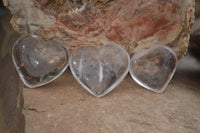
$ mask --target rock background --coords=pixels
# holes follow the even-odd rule
[[[108,43],[115,43],[120,45],[126,49],[129,53],[131,55],[144,49],[147,49],[154,45],[160,44],[169,46],[174,50],[179,58],[186,54],[189,40],[189,37],[194,18],[194,8],[195,0],[119,0],[75,0],[3,0],[5,6],[9,8],[13,16],[11,22],[14,30],[22,34],[33,33],[40,36],[46,40],[55,39],[62,41],[63,45],[70,51],[79,46],[87,44],[98,45],[102,45]]]

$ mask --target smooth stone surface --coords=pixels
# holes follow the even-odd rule
[[[84,46],[77,49],[73,52],[71,58],[70,63],[70,67],[73,74],[73,75],[84,88],[92,94],[96,96],[97,97],[101,97],[108,93],[112,90],[124,79],[127,74],[129,69],[130,59],[128,53],[123,49],[120,46],[112,44],[108,44],[110,45],[105,45],[101,47],[89,46]]]
[[[12,54],[13,61],[17,70],[17,71],[25,85],[30,88],[34,88],[48,83],[54,80],[66,70],[68,66],[68,51],[57,42],[55,41],[44,42],[40,37],[33,35],[28,35],[22,37],[17,40],[13,47]]]
[[[22,86],[24,96],[25,108],[24,113],[26,117],[26,133],[200,133],[200,81],[199,83],[200,75],[200,62],[199,62],[190,56],[187,56],[179,62],[179,66],[172,80],[169,84],[164,93],[160,94],[145,90],[135,82],[128,75],[113,91],[102,98],[97,98],[91,95],[80,86],[73,77],[70,71],[68,70],[63,74],[54,82],[36,89],[28,89]]]
[[[169,48],[165,46],[157,45],[148,50],[146,50],[134,55],[131,59],[130,68],[130,72],[131,76],[137,83],[146,88],[152,91],[159,93],[163,92],[166,87],[173,76],[176,69],[177,59],[176,54]]]

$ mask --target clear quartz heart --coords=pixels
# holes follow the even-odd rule
[[[131,76],[137,83],[146,88],[152,91],[159,93],[163,92],[166,87],[173,76],[175,72],[176,68],[177,60],[176,54],[169,48],[165,46],[159,45],[155,45],[157,46],[153,46],[151,49],[143,51],[139,53],[134,55],[131,59],[130,68],[129,73],[130,71]]]
[[[17,40],[13,47],[12,54],[13,61],[15,65],[16,69],[22,80],[27,87],[32,88],[38,87],[48,83],[52,81],[62,74],[67,68],[68,66],[68,53],[66,49],[60,45],[59,44],[58,42],[54,41],[44,42],[40,37],[33,35],[25,35],[27,36],[23,36]]]
[[[73,75],[82,86],[89,92],[97,97],[101,97],[108,93],[112,90],[124,79],[128,72],[130,63],[130,59],[128,53],[123,49],[120,46],[112,44],[108,44],[110,45],[105,45],[101,47],[89,46],[84,46],[79,48],[74,51],[73,51],[70,62],[70,68],[73,74]]]

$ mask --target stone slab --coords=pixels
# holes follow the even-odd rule
[[[137,132],[144,133],[142,132],[155,133],[165,132],[180,133],[186,133],[190,132],[195,133],[200,133],[200,81],[199,83],[200,75],[200,64],[194,59],[188,56],[179,62],[178,68],[174,77],[165,91],[161,94],[154,93],[143,88],[138,85],[128,75],[126,78],[121,84],[110,93],[102,98],[96,98],[83,89],[74,78],[69,70],[56,80],[49,84],[39,88],[31,89],[24,88],[25,105],[26,127],[26,133],[53,133],[57,132],[62,133],[88,133],[92,132],[99,133],[130,133]]]

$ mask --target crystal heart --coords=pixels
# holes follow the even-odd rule
[[[177,60],[176,54],[169,48],[165,46],[159,45],[155,45],[157,46],[153,46],[151,49],[143,51],[139,53],[134,55],[131,59],[130,68],[129,72],[130,72],[132,78],[140,85],[152,91],[159,93],[163,92],[166,87],[173,76],[175,72],[176,68]]]
[[[73,52],[71,57],[70,64],[70,68],[73,74],[73,75],[82,86],[89,92],[97,97],[101,97],[108,93],[112,90],[124,79],[128,72],[130,63],[130,59],[128,53],[123,49],[120,46],[112,44],[108,44],[110,45],[105,45],[101,47],[90,46],[86,46],[80,47]]]
[[[27,87],[32,88],[38,87],[48,83],[52,81],[62,74],[67,68],[68,66],[68,53],[66,49],[64,47],[60,46],[58,42],[54,41],[44,42],[40,37],[33,35],[26,35],[28,36],[23,36],[17,40],[13,47],[12,54],[12,58],[17,71],[22,80]]]

